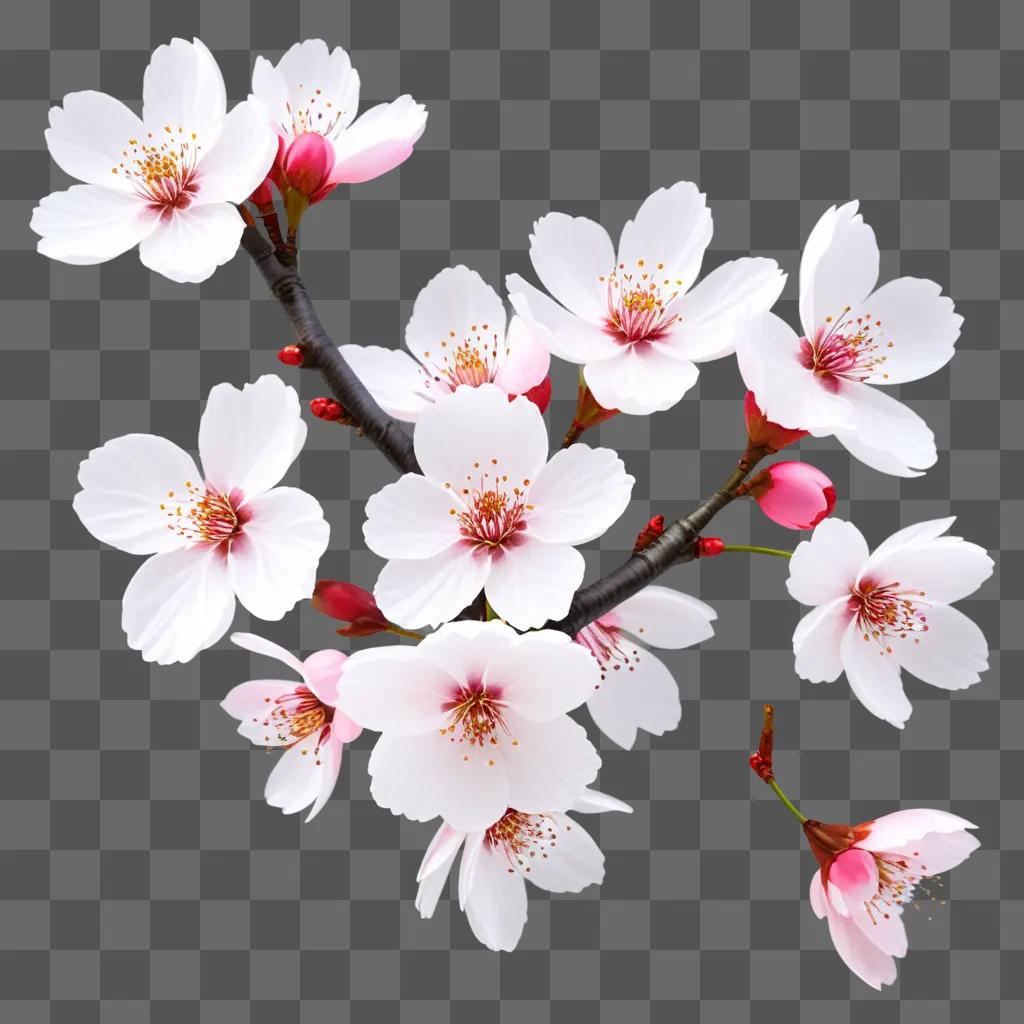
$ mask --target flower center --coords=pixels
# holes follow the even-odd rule
[[[669,313],[667,308],[679,293],[683,281],[663,278],[659,284],[656,275],[645,269],[646,261],[638,258],[635,272],[627,272],[624,264],[620,264],[609,276],[601,275],[598,280],[606,286],[606,330],[625,343],[647,340],[655,340],[679,319],[678,315]],[[664,264],[660,262],[655,265],[658,272],[664,271]]]
[[[268,728],[266,743],[273,740],[290,748],[311,740],[300,751],[303,756],[311,751],[318,765],[320,749],[330,734],[335,709],[324,704],[305,686],[300,684],[292,691],[273,699],[266,697],[265,702],[271,706],[269,713],[262,723]]]
[[[282,123],[282,129],[296,137],[308,131],[316,132],[322,135],[326,135],[332,132],[345,111],[336,109],[332,102],[324,99],[321,88],[311,87],[307,88],[303,83],[299,83],[296,91],[300,94],[294,107],[290,98],[286,103],[286,109],[290,118],[290,123]]]
[[[197,143],[196,133],[187,131],[181,126],[164,125],[162,133],[147,132],[147,140],[133,138],[128,140],[128,148],[122,150],[122,160],[112,169],[112,173],[129,181],[137,194],[154,207],[165,213],[189,207],[198,191],[199,184],[196,172],[201,144]]]
[[[879,887],[872,899],[865,901],[865,907],[872,923],[877,925],[880,920],[888,920],[892,915],[901,913],[904,906],[911,905],[916,909],[921,909],[915,900],[916,890],[920,889],[926,897],[935,901],[936,897],[931,889],[921,884],[928,875],[927,865],[920,863],[920,852],[914,851],[909,854],[875,854],[875,860],[879,876]],[[942,880],[935,879],[935,885],[942,889]],[[938,900],[941,905],[946,900]]]
[[[501,819],[485,831],[485,842],[493,849],[503,851],[509,862],[508,872],[514,872],[516,865],[526,873],[531,872],[530,861],[538,856],[546,860],[557,843],[557,831],[553,824],[541,815],[532,815],[509,809]],[[571,824],[565,824],[566,831],[571,830]]]
[[[600,683],[595,685],[595,689],[600,689],[600,684],[605,682],[609,671],[618,672],[624,667],[630,672],[634,672],[640,659],[640,648],[629,641],[620,629],[598,620],[584,627],[575,637],[575,641],[586,648],[596,659],[600,666]]]
[[[816,332],[814,340],[801,338],[799,360],[803,366],[816,374],[825,388],[833,392],[837,390],[841,380],[862,382],[875,375],[888,358],[883,349],[892,349],[895,343],[891,340],[882,345],[881,336],[882,320],[872,321],[870,313],[855,318],[850,316],[850,307],[846,306],[839,318],[825,317],[825,325]],[[884,379],[889,376],[884,372],[880,375]]]
[[[498,746],[499,740],[494,734],[497,730],[508,731],[503,715],[507,706],[501,699],[502,691],[496,687],[487,687],[479,680],[463,685],[453,692],[449,700],[442,704],[442,710],[448,713],[450,723],[440,732],[454,742],[467,743],[474,746]]]
[[[472,486],[473,477],[467,474],[465,485],[458,489],[463,502],[463,508],[451,507],[448,512],[457,522],[459,532],[466,542],[480,548],[499,548],[526,526],[526,514],[535,508],[526,501],[530,480],[523,479],[521,485],[510,485],[509,476],[497,472],[498,458],[491,458],[489,462],[494,472],[480,472],[481,462],[474,462],[473,467],[479,474],[476,487]],[[445,489],[454,490],[450,482],[445,482]]]
[[[881,654],[892,654],[891,639],[905,639],[912,633],[927,632],[929,628],[925,608],[918,599],[925,596],[925,591],[902,589],[900,583],[879,584],[869,580],[864,580],[851,592],[847,607],[855,614],[857,623],[865,641],[872,641],[879,645]],[[915,644],[920,643],[920,637],[914,637]]]
[[[244,523],[248,517],[238,506],[242,499],[242,493],[236,489],[226,495],[206,485],[198,485],[186,480],[183,495],[172,490],[167,492],[167,500],[158,506],[168,520],[166,527],[191,543],[222,543],[230,540],[240,534]]]
[[[431,369],[424,369],[428,386],[432,383],[439,384],[453,392],[459,385],[478,386],[487,383],[493,383],[497,375],[500,344],[498,334],[490,329],[487,323],[470,325],[471,336],[458,341],[456,331],[449,331],[449,337],[439,342],[439,352],[424,351],[423,359],[428,362]]]

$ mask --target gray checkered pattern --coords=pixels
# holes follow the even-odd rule
[[[2,532],[0,587],[0,1019],[17,1024],[389,1022],[846,1022],[1005,1023],[1024,1019],[1024,700],[1020,699],[1024,481],[1021,317],[1024,281],[1024,5],[1017,0],[574,0],[176,0],[38,0],[4,7],[0,63]],[[709,265],[749,252],[777,257],[792,276],[779,311],[794,321],[799,243],[826,205],[858,196],[884,250],[883,277],[909,273],[939,280],[967,318],[957,357],[949,368],[901,393],[937,430],[941,460],[924,478],[903,482],[864,469],[827,441],[802,448],[838,485],[838,514],[855,519],[872,542],[915,520],[956,512],[959,532],[988,546],[1005,568],[963,607],[986,629],[994,666],[975,689],[954,696],[908,681],[916,712],[902,734],[852,704],[845,683],[815,688],[794,678],[788,639],[800,612],[783,590],[784,564],[733,557],[677,569],[669,581],[715,604],[719,633],[701,649],[668,656],[685,696],[681,729],[627,753],[605,746],[601,786],[634,804],[635,814],[594,821],[609,861],[604,889],[556,899],[535,892],[521,950],[498,956],[477,947],[460,912],[445,899],[429,923],[413,911],[414,871],[431,829],[394,818],[371,803],[365,770],[371,734],[350,753],[334,800],[309,827],[264,806],[260,794],[272,760],[245,747],[217,703],[232,685],[266,668],[224,643],[188,666],[151,670],[123,643],[119,596],[139,560],[98,546],[71,513],[76,467],[87,450],[125,431],[154,431],[193,449],[202,399],[212,385],[277,370],[313,398],[317,382],[275,363],[274,353],[291,335],[242,255],[198,288],[149,276],[133,253],[99,268],[64,267],[35,255],[28,214],[41,193],[66,184],[42,144],[47,108],[69,91],[96,87],[136,103],[151,46],[196,33],[216,51],[235,101],[246,95],[252,59],[314,34],[350,48],[369,103],[409,91],[431,109],[427,134],[402,171],[337,194],[307,217],[302,268],[335,339],[396,345],[416,291],[441,267],[464,261],[497,285],[508,271],[530,272],[525,250],[530,223],[551,207],[599,219],[614,233],[653,187],[692,177],[710,194],[716,229]],[[857,822],[905,804],[950,807],[979,824],[983,848],[951,877],[951,904],[910,915],[911,950],[896,986],[878,996],[848,975],[804,899],[813,864],[792,821],[746,768],[763,700],[778,704],[780,776],[812,816]],[[591,572],[617,564],[651,511],[677,515],[721,482],[741,441],[740,383],[733,359],[705,366],[698,389],[668,414],[612,421],[600,440],[620,450],[638,481],[628,514],[587,556]],[[379,564],[361,543],[364,500],[394,475],[374,451],[344,430],[316,422],[293,481],[321,498],[333,528],[322,573],[371,585]],[[308,610],[257,630],[303,653],[332,644],[331,623]],[[715,526],[733,541],[788,546],[796,539],[739,502]],[[560,432],[571,415],[575,368],[558,365],[551,421]]]

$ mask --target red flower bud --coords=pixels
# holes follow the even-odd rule
[[[836,495],[831,480],[819,470],[807,463],[788,461],[773,464],[756,476],[738,491],[754,497],[765,515],[774,522],[789,529],[811,529],[832,512],[836,502]]]
[[[273,204],[273,196],[270,186],[271,182],[270,178],[266,178],[250,195],[249,200],[261,209]]]
[[[332,399],[324,397],[319,397],[311,400],[309,404],[311,412],[315,417],[331,422],[337,421],[341,419],[344,412],[343,408],[339,403]]]
[[[786,428],[766,419],[758,406],[753,391],[747,391],[744,400],[744,413],[749,441],[754,446],[772,452],[778,451],[797,441],[809,432],[803,430]]]
[[[307,131],[298,136],[287,148],[283,155],[281,167],[289,186],[312,202],[319,201],[326,193],[329,175],[334,165],[334,151],[332,145],[325,137],[314,131]]]
[[[695,546],[695,554],[697,558],[710,557],[714,557],[722,554],[725,547],[724,542],[721,538],[715,537],[699,537]]]
[[[389,629],[392,625],[381,613],[372,594],[352,583],[330,580],[320,580],[316,583],[311,603],[315,609],[332,618],[350,623],[347,627],[337,630],[340,635],[351,637],[369,636]]]
[[[295,366],[301,366],[303,363],[303,355],[302,348],[298,345],[292,344],[284,346],[280,349],[277,355],[279,361],[286,365]]]
[[[634,554],[647,547],[664,532],[665,524],[664,515],[658,514],[651,518],[638,535],[633,548]]]

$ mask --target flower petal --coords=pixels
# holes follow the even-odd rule
[[[269,490],[279,482],[300,452],[306,438],[307,425],[302,421],[297,392],[275,375],[267,374],[239,389],[227,383],[217,384],[210,392],[199,428],[199,448],[206,480],[225,493],[240,488],[247,500]]]
[[[91,265],[111,259],[141,243],[159,226],[159,219],[137,198],[97,185],[76,185],[64,191],[52,193],[44,197],[33,211],[29,228],[41,236],[37,244],[38,251],[46,257],[74,265]]]
[[[231,542],[228,558],[229,575],[236,594],[243,605],[253,614],[265,620],[275,621],[283,617],[297,602],[312,595],[317,567],[329,541],[329,528],[318,501],[305,492],[291,487],[281,487],[262,494],[247,502],[244,508],[251,516],[240,535]]]
[[[868,561],[860,574],[861,578],[889,582],[899,581],[904,588],[923,591],[927,603],[954,603],[973,593],[993,574],[994,562],[985,550],[978,545],[953,537],[939,537],[933,540],[925,539],[890,549],[880,557],[877,551]]]
[[[602,324],[607,311],[605,279],[615,267],[615,252],[610,237],[601,225],[584,217],[573,217],[553,211],[536,221],[530,239],[530,258],[537,276],[549,293],[573,314],[593,324]]]
[[[710,638],[715,633],[711,624],[718,616],[711,606],[691,596],[666,587],[650,585],[617,606],[602,619],[642,640],[647,645],[664,649],[680,649],[692,646]]]
[[[844,670],[840,654],[842,640],[852,615],[848,607],[848,597],[842,596],[819,605],[799,621],[793,636],[793,645],[795,657],[795,670],[797,675],[814,683],[835,681]]]
[[[366,504],[363,534],[369,549],[384,558],[423,559],[439,554],[461,540],[454,512],[464,509],[462,502],[431,479],[410,472],[372,495]]]
[[[85,527],[96,539],[132,554],[147,554],[168,551],[184,546],[185,542],[173,525],[164,506],[170,493],[183,494],[186,482],[198,481],[200,476],[192,458],[172,442],[161,437],[147,434],[130,434],[116,438],[93,450],[79,467],[78,480],[82,488],[74,497],[73,508]]]
[[[874,232],[857,211],[859,203],[852,201],[838,208],[834,207],[825,212],[812,230],[805,244],[800,269],[800,317],[805,335],[812,337],[829,316],[838,319],[848,307],[859,307],[875,286],[879,269],[879,252]]]
[[[164,126],[196,134],[204,149],[211,148],[221,131],[226,111],[226,92],[222,75],[215,59],[206,46],[198,38],[190,42],[176,37],[170,43],[155,48],[144,74],[143,87],[143,120],[148,128],[155,132],[164,130]]]
[[[200,186],[196,199],[199,204],[225,202],[242,203],[265,178],[274,160],[277,150],[277,137],[267,123],[265,112],[255,100],[251,99],[235,106],[225,117],[222,130],[217,140],[201,157],[198,167]]]
[[[955,515],[912,524],[893,533],[875,549],[865,567],[873,566],[896,550],[909,546],[934,540],[946,533],[956,521]]]
[[[500,366],[494,380],[495,384],[511,395],[522,394],[541,383],[548,374],[550,366],[550,352],[545,340],[547,332],[527,323],[521,316],[513,315],[509,323],[505,340],[506,359]]]
[[[475,846],[478,850],[472,884],[469,886],[465,901],[467,919],[476,938],[490,950],[511,952],[517,946],[527,919],[528,903],[525,884],[521,876],[509,868],[503,854],[483,845],[482,835]],[[467,858],[464,854],[461,871],[467,871]]]
[[[337,705],[341,675],[348,658],[344,652],[332,649],[325,649],[312,653],[302,664],[302,674],[307,686],[316,698],[326,705],[333,707]],[[345,743],[355,738],[361,729],[350,722],[340,721],[344,716],[335,714],[334,731]],[[354,735],[350,735],[353,729],[357,730]]]
[[[887,653],[885,648],[863,634],[854,620],[848,625],[841,644],[841,656],[846,675],[852,691],[868,711],[898,728],[903,728],[913,709],[903,690],[899,663],[894,655]]]
[[[423,369],[409,354],[403,351],[374,346],[344,345],[339,347],[341,355],[370,393],[373,398],[389,416],[408,422],[416,422],[424,410],[433,403],[432,394],[440,394]]]
[[[819,919],[824,918],[828,912],[828,905],[821,879],[821,873],[819,869],[812,877],[809,888],[809,899],[812,910]]]
[[[465,839],[465,834],[452,829],[447,824],[443,824],[435,835],[425,854],[417,878],[419,884],[415,901],[415,907],[423,919],[431,918],[446,884],[455,858]]]
[[[305,741],[287,749],[272,770],[265,785],[264,797],[269,806],[279,808],[285,814],[296,813],[313,803],[320,790],[322,765],[317,764],[318,759],[313,753],[312,741]]]
[[[875,944],[862,930],[854,920],[829,909],[828,920],[831,939],[838,954],[851,972],[871,987],[880,990],[883,985],[891,984],[896,980],[897,972],[894,959]]]
[[[801,542],[796,548],[789,562],[790,575],[787,580],[787,588],[794,599],[804,605],[818,605],[848,596],[858,580],[861,567],[868,559],[868,546],[863,536],[854,524],[833,518],[829,518],[818,524],[809,540]]]
[[[343,743],[335,736],[332,723],[332,731],[319,748],[318,787],[315,799],[305,820],[308,824],[326,805],[332,795],[340,774],[343,752]],[[314,757],[312,750],[307,756]]]
[[[490,663],[493,658],[520,640],[519,634],[499,620],[483,622],[470,620],[458,620],[447,623],[422,641],[417,649],[423,656],[438,666],[460,683],[485,681]]]
[[[670,187],[657,189],[643,202],[634,218],[626,222],[620,236],[617,258],[619,273],[632,274],[634,278],[647,273],[658,285],[664,280],[666,293],[682,292],[692,287],[699,274],[705,251],[713,234],[712,215],[706,204],[706,197],[693,182],[679,181]]]
[[[602,883],[604,876],[605,857],[595,841],[584,828],[564,813],[551,813],[535,820],[535,828],[542,833],[542,838],[531,845],[530,856],[517,860],[513,865],[520,875],[540,888],[553,893],[580,892],[589,885]]]
[[[629,804],[594,789],[585,789],[581,795],[572,803],[570,810],[580,813],[601,813],[607,811],[616,811],[626,813],[633,813],[633,809]]]
[[[865,837],[857,840],[857,846],[873,852],[901,851],[908,844],[922,840],[931,833],[949,834],[976,827],[972,822],[942,810],[929,808],[910,808],[890,813],[859,827],[868,831]]]
[[[422,559],[393,559],[382,568],[374,588],[374,596],[381,611],[390,621],[409,629],[414,629],[429,625],[434,627],[453,618],[473,601],[484,585],[492,566],[492,558],[465,545],[455,545],[434,556]]]
[[[101,186],[135,198],[132,182],[128,174],[120,172],[125,150],[129,147],[131,139],[144,137],[145,129],[141,120],[122,102],[104,93],[93,91],[84,91],[67,94],[60,105],[49,110],[49,127],[44,134],[51,157],[63,171],[80,181]]]
[[[623,514],[629,502],[636,479],[625,472],[625,465],[614,450],[603,448],[592,448],[585,444],[577,443],[556,453],[537,475],[529,489],[528,500],[533,507],[528,514],[526,532],[529,537],[551,544],[583,544],[601,536]]]
[[[657,342],[639,342],[621,349],[613,357],[596,362],[588,362],[584,368],[586,382],[594,396],[602,407],[634,415],[648,415],[657,411],[664,411],[677,404],[698,379],[699,371],[693,363],[676,357],[667,345]]]
[[[277,680],[252,680],[236,686],[229,692],[221,703],[222,709],[239,721],[238,733],[257,746],[266,747],[279,746],[292,740],[291,736],[282,736],[275,726],[269,724],[270,707],[276,699],[294,691],[296,683]]]
[[[355,118],[359,101],[360,81],[358,73],[352,67],[348,53],[341,46],[329,51],[326,43],[320,39],[308,39],[292,45],[282,57],[275,69],[284,84],[285,96],[291,107],[282,120],[296,135],[305,130],[314,130],[333,138],[350,125]],[[263,96],[257,85],[256,70],[260,71],[259,83],[263,85],[266,68],[256,67],[253,80],[254,90]],[[323,123],[335,119],[336,123],[329,129]],[[269,95],[280,96],[276,89]],[[324,110],[317,109],[323,103]]]
[[[345,183],[353,184],[367,181],[386,173],[399,165],[411,155],[414,145],[422,135],[426,125],[427,113],[425,106],[418,103],[409,95],[403,95],[389,103],[382,103],[365,112],[346,130],[337,134],[334,140],[335,162],[329,178],[330,184]]]
[[[252,653],[263,655],[279,661],[288,666],[302,678],[305,678],[306,672],[303,662],[289,651],[273,642],[254,634],[242,632],[234,632],[230,638],[231,642]]]
[[[545,543],[525,537],[514,545],[505,545],[490,560],[490,570],[485,583],[487,599],[496,614],[520,630],[540,627],[550,620],[559,620],[567,614],[574,593],[581,583],[585,572],[585,561],[581,553],[567,545]]]
[[[989,647],[983,632],[973,621],[957,609],[944,605],[933,605],[927,609],[928,632],[908,633],[905,639],[894,640],[893,647],[902,667],[926,683],[948,690],[962,690],[980,681],[980,673],[988,669]]]
[[[141,652],[143,660],[163,665],[189,661],[200,651],[217,642],[228,629],[234,616],[235,598],[228,576],[226,561],[219,548],[201,545],[154,555],[136,571],[124,593],[122,608],[122,625],[130,647]]]
[[[861,904],[873,898],[877,894],[879,886],[879,871],[874,858],[870,853],[862,849],[853,847],[842,852],[832,860],[829,870],[829,887],[835,886],[842,892],[844,900],[848,906]]]
[[[146,267],[177,283],[200,283],[210,277],[218,267],[229,261],[236,253],[245,223],[236,209],[229,203],[214,203],[175,211],[170,215],[159,220],[156,229],[145,238],[140,246],[140,259]]]
[[[907,935],[902,916],[902,908],[894,905],[883,913],[873,911],[869,914],[865,908],[857,908],[850,917],[872,944],[891,956],[904,957],[908,949]]]
[[[424,411],[416,427],[414,439],[416,455],[425,475],[439,483],[449,484],[456,494],[463,489],[486,488],[491,479],[507,479],[508,488],[527,486],[537,475],[547,458],[548,440],[543,418],[535,405],[523,397],[510,402],[505,393],[493,385],[487,384],[478,387],[459,387],[449,398]]]
[[[950,831],[946,832],[932,832],[899,846],[883,851],[883,856],[889,859],[906,860],[914,872],[926,877],[944,873],[956,867],[980,846],[978,839],[968,831]]]

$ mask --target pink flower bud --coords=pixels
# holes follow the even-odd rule
[[[835,490],[829,478],[815,467],[806,463],[789,461],[773,464],[759,474],[745,486],[744,492],[755,498],[763,511],[771,520],[784,527],[797,530],[811,529],[832,512],[836,501]]]
[[[311,201],[316,201],[326,195],[325,188],[334,163],[334,151],[330,142],[318,133],[309,131],[300,135],[287,147],[282,160],[282,170],[289,186]]]
[[[339,634],[350,637],[368,636],[389,629],[392,625],[381,613],[372,594],[352,583],[330,580],[317,580],[311,602],[315,609],[332,618],[350,623],[347,627],[337,630]]]
[[[765,449],[770,452],[776,452],[797,441],[808,433],[803,430],[786,428],[766,419],[758,406],[753,391],[747,391],[744,400],[744,413],[749,440],[753,446]]]

